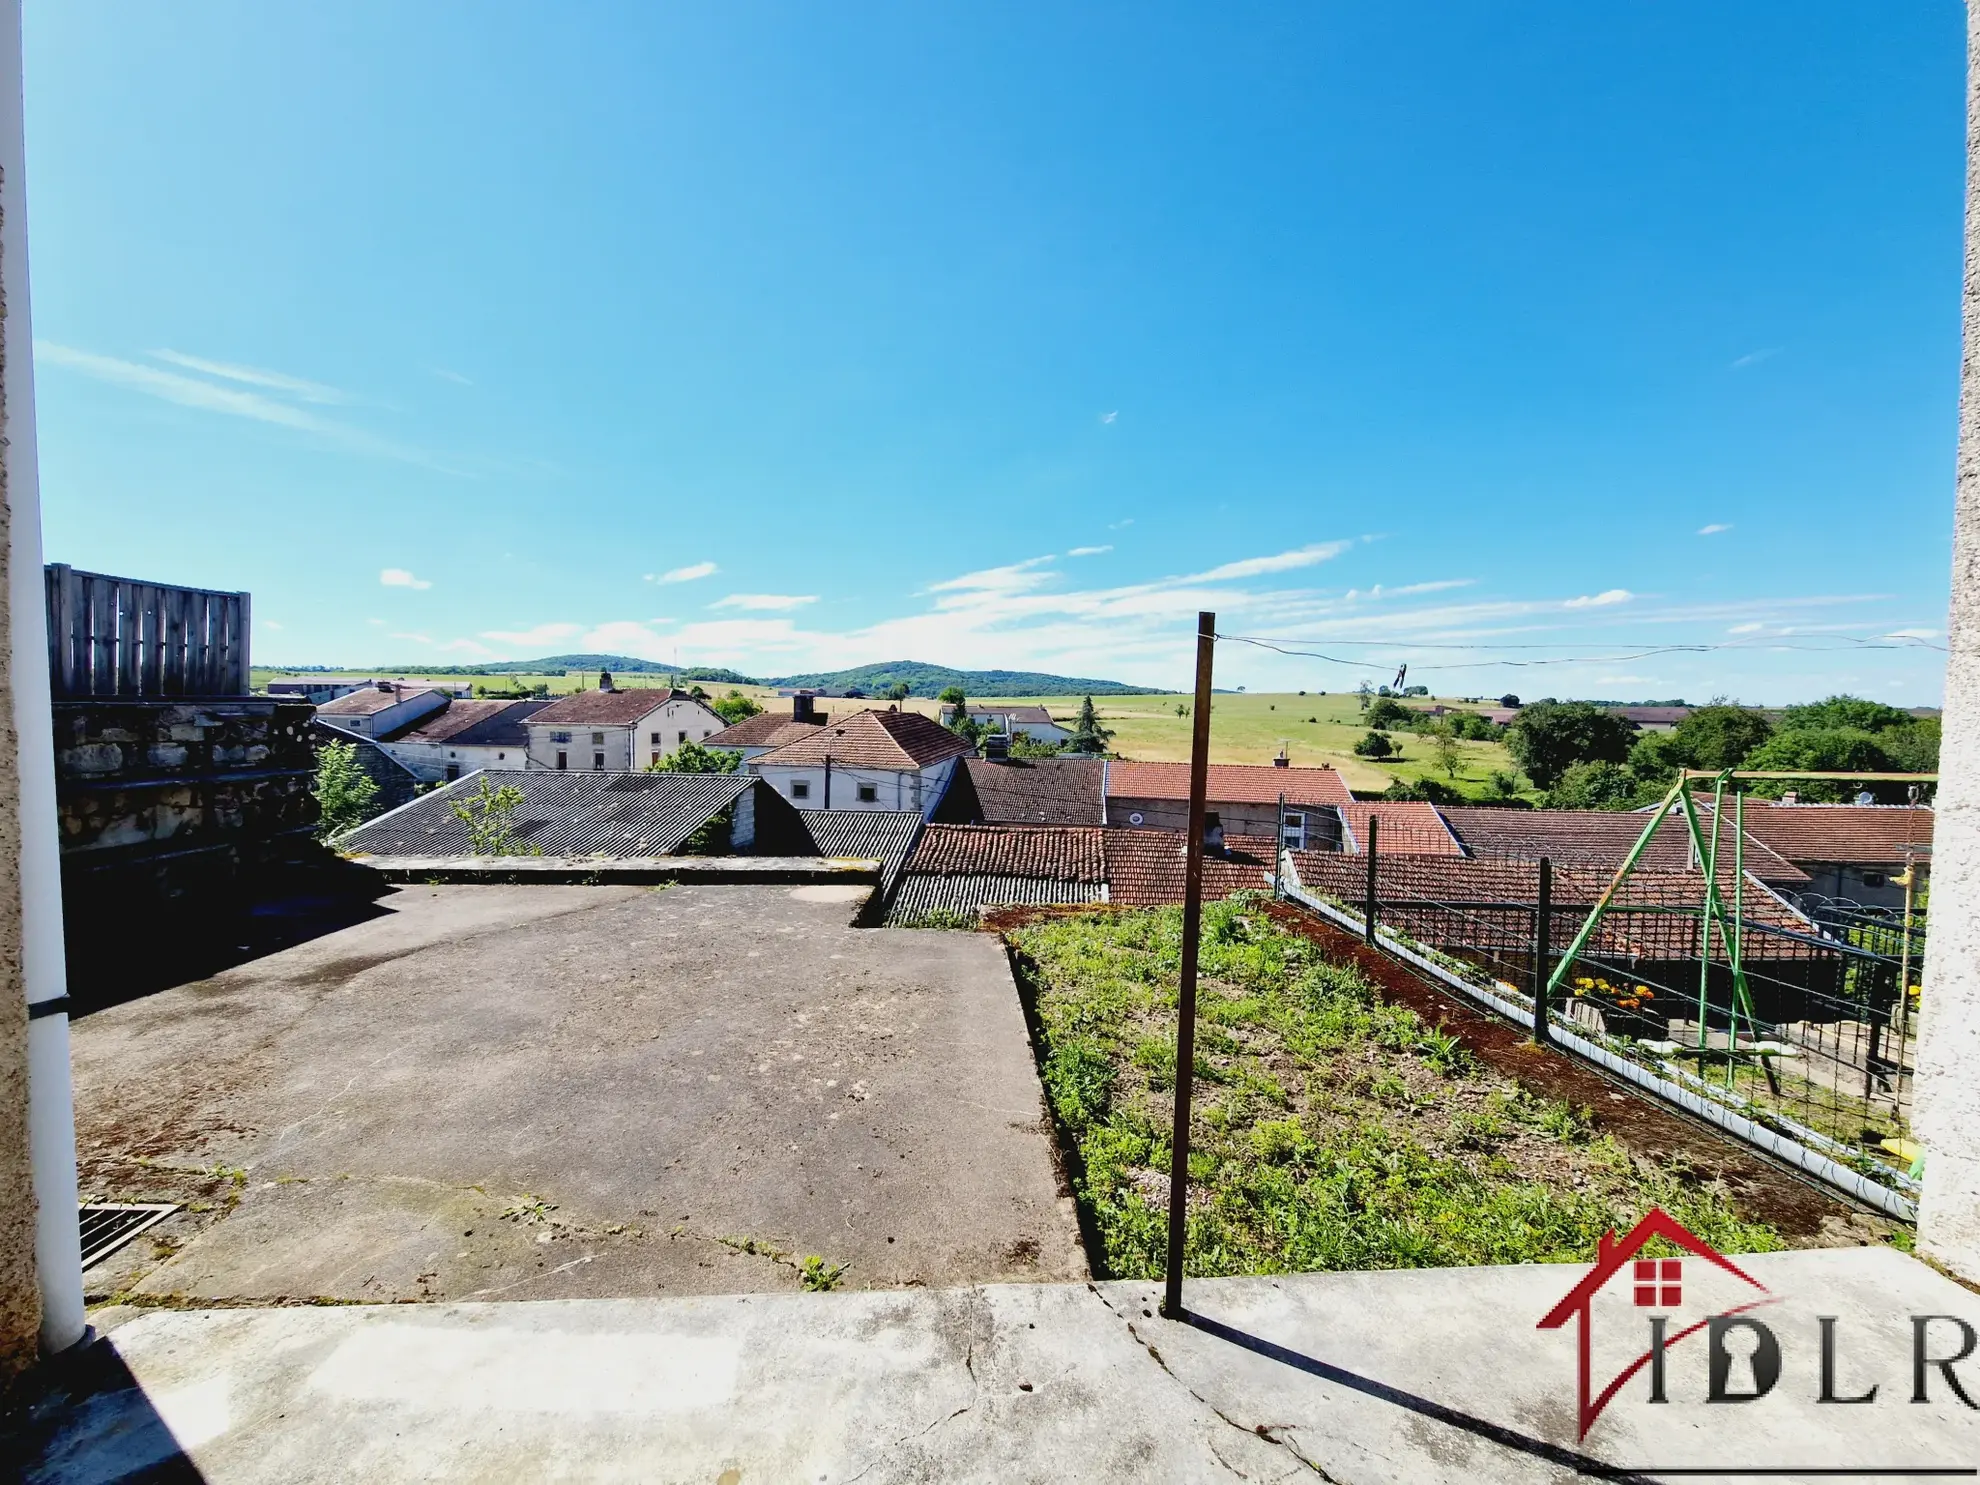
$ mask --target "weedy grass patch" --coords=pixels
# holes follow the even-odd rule
[[[1471,1058],[1456,1035],[1380,998],[1359,971],[1273,924],[1257,898],[1245,895],[1204,908],[1188,1204],[1187,1273],[1205,1275],[1587,1260],[1604,1229],[1625,1230],[1654,1205],[1724,1252],[1764,1251],[1784,1246],[1772,1227],[1741,1218],[1721,1185],[1634,1154],[1592,1127],[1587,1111],[1539,1100]],[[1109,1277],[1159,1277],[1165,1249],[1181,911],[1175,908],[1051,917],[1012,931],[1042,1031],[1041,1074],[1054,1113],[1075,1150],[1075,1193]]]

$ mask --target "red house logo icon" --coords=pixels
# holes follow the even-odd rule
[[[1720,1312],[1661,1338],[1665,1347],[1707,1327],[1712,1318],[1725,1318],[1773,1301],[1773,1296],[1759,1283],[1660,1209],[1653,1209],[1619,1242],[1611,1229],[1600,1239],[1596,1263],[1587,1275],[1538,1323],[1538,1329],[1556,1329],[1573,1319],[1578,1322],[1578,1437],[1583,1440],[1619,1389],[1651,1361],[1655,1350],[1645,1350],[1596,1393],[1591,1379],[1592,1307],[1595,1296],[1628,1267],[1634,1307],[1667,1313],[1681,1307],[1684,1289],[1681,1258],[1637,1258],[1637,1254],[1656,1237],[1705,1260],[1749,1286],[1762,1297]]]

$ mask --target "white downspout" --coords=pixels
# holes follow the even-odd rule
[[[58,1353],[82,1339],[86,1330],[77,1210],[77,1181],[54,765],[54,746],[40,521],[26,222],[21,0],[6,0],[0,15],[0,89],[0,299],[4,299],[4,460],[8,514],[11,695],[19,777],[20,858],[17,864],[21,905],[23,975],[30,1012],[28,1043],[29,1139],[37,1211],[36,1258],[43,1313],[41,1335],[44,1351]]]

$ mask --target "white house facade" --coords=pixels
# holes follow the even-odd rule
[[[750,761],[747,766],[799,810],[864,810],[911,811],[931,817],[953,781],[961,758],[973,752],[968,742],[919,713],[866,711],[854,713]]]
[[[528,718],[527,768],[627,772],[648,769],[687,742],[705,743],[727,725],[711,707],[684,692],[653,689],[584,691],[552,702]]]

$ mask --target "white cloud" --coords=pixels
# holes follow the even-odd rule
[[[442,367],[428,367],[429,373],[437,378],[459,385],[472,387],[476,384],[469,378],[455,371]]]
[[[1132,526],[1134,522],[1133,518],[1127,518],[1120,521],[1110,524],[1108,529],[1113,530],[1119,530]]]
[[[233,380],[261,378],[249,384],[266,390],[247,390],[119,358],[89,352],[48,341],[35,342],[36,361],[69,370],[177,405],[243,418],[317,436],[350,452],[397,460],[452,474],[459,472],[426,453],[334,421],[265,393],[279,390],[290,396],[301,396],[294,388],[307,387],[334,394],[334,390],[284,375],[167,353],[184,365],[216,368],[206,374]]]
[[[727,595],[709,606],[716,609],[737,609],[755,611],[788,611],[817,602],[817,595],[748,594],[739,593]]]
[[[1700,536],[1711,536],[1729,531],[1734,528],[1731,523],[1711,523],[1700,528],[1697,533]]]
[[[1938,631],[1930,628],[1905,628],[1890,631],[1883,637],[1890,638],[1925,640],[1937,639]]]
[[[1116,422],[1118,415],[1118,411],[1109,411],[1099,415],[1099,421],[1103,424],[1111,425]]]
[[[1053,556],[1045,555],[997,567],[977,571],[928,585],[929,592],[1016,592],[1029,590],[1051,580],[1054,575],[1035,570],[1054,561]]]
[[[433,586],[430,581],[418,578],[408,570],[396,568],[386,568],[380,571],[379,580],[383,586],[422,590],[428,589]]]
[[[159,349],[148,353],[155,359],[222,379],[286,394],[304,402],[323,404],[342,404],[352,400],[347,394],[333,387],[283,373],[245,365],[211,360],[166,349]]]
[[[1750,621],[1729,627],[1728,634],[1741,635],[1762,632],[1768,627],[1765,623],[1757,621]]]
[[[1730,363],[1730,369],[1740,369],[1761,363],[1779,354],[1780,347],[1762,349],[1740,356]]]
[[[432,645],[434,642],[430,636],[424,634],[411,632],[394,632],[389,637],[425,645]]]
[[[1634,596],[1629,590],[1619,588],[1607,590],[1593,595],[1583,595],[1565,601],[1563,606],[1572,609],[1609,606],[1629,602]]]
[[[715,574],[719,569],[716,563],[711,560],[670,570],[659,575],[649,574],[645,575],[645,581],[667,584],[695,581]]]
[[[373,626],[382,627],[388,622],[381,618],[373,618],[366,619],[367,624]]]
[[[1112,552],[1114,549],[1112,545],[1097,545],[1093,546],[1081,546],[1070,549],[1066,555],[1071,558],[1100,555]]]
[[[567,622],[549,622],[520,631],[482,631],[479,638],[494,641],[508,649],[540,650],[582,633],[584,625]]]
[[[1186,581],[1218,582],[1301,568],[1329,560],[1350,549],[1354,542],[1341,540],[1314,544],[1274,555],[1249,558],[1227,563],[1195,576]]]
[[[261,622],[263,627],[272,630],[280,631],[283,627],[280,623],[271,619],[263,619]]]
[[[471,658],[491,658],[500,653],[472,639],[458,638],[440,644],[436,647],[442,652],[462,654]]]

